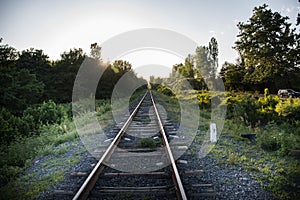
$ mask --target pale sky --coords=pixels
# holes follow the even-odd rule
[[[113,37],[124,32],[142,28],[161,28],[171,30],[187,36],[193,40],[198,44],[207,46],[211,37],[215,37],[219,45],[219,65],[221,66],[225,61],[234,62],[237,57],[237,53],[232,49],[238,33],[237,22],[246,22],[252,14],[253,7],[267,3],[271,9],[280,13],[281,15],[290,17],[291,22],[295,25],[297,15],[300,11],[300,3],[296,0],[226,0],[197,0],[193,1],[175,0],[153,0],[149,1],[141,0],[90,0],[86,1],[80,0],[73,1],[61,0],[1,0],[0,5],[0,35],[3,39],[4,44],[8,44],[19,50],[23,50],[32,47],[43,50],[49,56],[52,61],[60,58],[60,54],[72,48],[82,48],[85,52],[89,53],[90,44],[96,42],[100,44]],[[171,65],[180,62],[180,58],[164,56],[168,62],[157,61],[157,64],[164,65]],[[150,64],[135,60],[138,56],[126,56],[133,65],[145,65]],[[151,58],[152,60],[161,56],[156,55]]]

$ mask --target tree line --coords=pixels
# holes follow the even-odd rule
[[[266,87],[272,93],[276,93],[279,88],[292,88],[299,90],[300,71],[299,58],[300,34],[295,31],[299,24],[299,15],[296,23],[293,28],[292,24],[288,22],[288,17],[281,16],[278,12],[274,12],[265,4],[254,8],[253,14],[247,22],[242,22],[238,23],[239,32],[234,48],[238,51],[239,57],[235,63],[231,63],[225,62],[222,66],[220,71],[218,71],[218,43],[216,38],[212,38],[207,46],[201,46],[197,47],[194,53],[187,56],[184,63],[174,65],[171,72],[170,77],[177,81],[173,84],[180,84],[181,79],[188,80],[193,88],[199,90],[206,90],[211,87],[214,87],[215,79],[222,79],[225,85],[226,90],[245,91],[258,91],[262,93]],[[2,44],[2,38],[0,44],[0,105],[15,114],[19,114],[30,105],[43,102],[51,99],[58,103],[71,102],[73,85],[78,70],[83,61],[88,55],[80,48],[75,48],[62,53],[60,59],[55,61],[50,61],[48,56],[41,50],[31,48],[20,52],[6,44]],[[118,60],[108,65],[97,89],[96,98],[109,98],[112,91],[116,83],[124,73],[131,71],[131,64],[126,61]],[[101,47],[95,43],[91,45],[89,56],[95,59],[101,60]],[[149,81],[160,83],[160,79],[151,77]]]
[[[72,98],[72,92],[75,78],[80,67],[87,55],[81,48],[76,48],[63,52],[60,59],[55,61],[50,61],[48,56],[41,50],[32,48],[19,52],[14,48],[6,44],[0,44],[0,105],[16,115],[21,115],[22,113],[28,106],[47,101],[51,99],[57,103],[64,103],[71,102]],[[131,70],[132,66],[128,61],[117,60],[112,63],[105,64],[106,68],[97,88],[96,97],[98,99],[102,99],[109,98],[117,81],[127,72],[132,74],[133,81],[139,80]],[[101,60],[101,47],[95,43],[91,45],[91,49],[89,57],[97,60]]]
[[[281,88],[292,88],[300,91],[300,65],[299,61],[300,53],[300,34],[296,32],[296,28],[299,28],[300,20],[299,14],[295,28],[292,28],[292,24],[288,22],[288,17],[281,16],[278,12],[274,12],[265,4],[254,8],[253,14],[247,22],[240,22],[237,26],[239,30],[235,44],[233,48],[237,51],[239,56],[236,63],[225,62],[219,71],[217,71],[218,65],[218,44],[216,38],[212,37],[208,46],[200,46],[196,48],[195,53],[187,56],[184,63],[174,65],[170,77],[176,84],[180,83],[179,79],[184,79],[188,80],[194,89],[203,90],[214,87],[215,79],[222,79],[227,91],[256,91],[263,93],[265,88],[269,88],[270,93],[275,93]],[[159,84],[163,80],[152,77],[150,82]]]

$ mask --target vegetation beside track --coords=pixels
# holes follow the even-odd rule
[[[236,95],[231,96],[228,92],[225,100],[219,104],[222,106],[227,105],[227,118],[226,116],[224,127],[216,144],[208,156],[215,159],[221,164],[233,169],[240,168],[250,173],[253,178],[259,181],[262,187],[270,191],[279,199],[296,199],[299,197],[300,163],[299,157],[295,157],[289,154],[292,149],[300,149],[300,120],[297,114],[300,112],[299,107],[300,99],[282,99],[270,96],[266,93],[264,97],[254,98],[251,94],[247,95]],[[192,95],[184,98],[198,98],[201,116],[201,120],[198,132],[193,142],[199,143],[198,148],[188,149],[191,154],[196,156],[201,147],[202,137],[201,133],[205,133],[209,131],[209,125],[211,121],[211,111],[209,107],[210,101],[209,93],[198,93],[198,90]],[[173,119],[179,119],[180,108],[174,95],[169,96],[164,94],[160,88],[156,94],[162,99],[166,110],[178,114]],[[246,133],[251,133],[256,134],[256,139],[254,142],[240,136]],[[201,98],[206,94],[208,98]],[[203,99],[207,99],[207,102],[203,102]]]
[[[80,144],[80,139],[73,121],[72,116],[71,103],[67,104],[58,104],[52,101],[50,101],[30,107],[24,111],[23,117],[17,117],[10,112],[1,110],[7,115],[1,115],[0,120],[15,129],[6,129],[11,132],[6,134],[15,134],[14,139],[7,143],[2,142],[0,146],[0,199],[34,199],[38,197],[41,192],[50,188],[63,179],[67,169],[73,166],[80,161],[80,156],[85,150]],[[96,100],[95,111],[99,122],[102,128],[108,127],[114,123],[112,116],[110,100]],[[42,166],[45,171],[50,170],[51,174],[43,174],[43,171],[27,171],[33,164]],[[130,97],[130,103],[132,103],[143,94],[146,90],[138,90]],[[26,136],[22,131],[26,131]],[[86,120],[82,118],[83,123]],[[24,127],[28,129],[23,130]]]
[[[62,179],[66,169],[79,161],[78,155],[83,151],[74,152],[74,157],[70,158],[64,156],[69,149],[77,146],[79,142],[78,134],[71,116],[71,104],[56,104],[51,101],[27,109],[25,117],[19,118],[23,125],[27,122],[28,126],[34,124],[35,126],[28,130],[31,136],[17,135],[15,139],[9,143],[2,143],[0,147],[1,150],[0,155],[0,190],[1,196],[5,199],[36,199],[40,192],[49,188]],[[111,116],[110,112],[110,101],[106,100],[101,100],[96,102],[96,109],[100,121]],[[42,163],[44,169],[53,168],[53,173],[49,174],[41,174],[44,172],[28,172],[24,175],[26,171],[34,162],[38,162],[43,157],[50,158],[44,163]],[[28,123],[28,118],[36,121],[35,123]],[[64,145],[67,141],[72,141],[72,145]]]

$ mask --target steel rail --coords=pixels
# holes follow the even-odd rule
[[[136,107],[127,120],[118,133],[105,152],[95,166],[92,171],[87,178],[75,195],[72,200],[78,200],[87,199],[90,192],[93,188],[96,182],[104,168],[104,161],[106,161],[111,155],[117,146],[126,129],[127,129],[133,118],[136,114],[138,110],[145,98],[148,92],[149,91],[147,91],[142,98]]]
[[[164,128],[158,112],[155,102],[153,98],[152,93],[153,92],[149,91],[155,112],[157,117],[158,123],[163,140],[171,165],[172,172],[173,177],[173,181],[175,184],[176,194],[178,199],[186,200],[187,198],[182,182],[176,165],[175,162],[169,143],[167,139],[167,136],[164,130]]]

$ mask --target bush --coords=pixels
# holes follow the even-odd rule
[[[262,110],[263,109],[264,109],[268,111],[274,111],[274,110],[276,106],[280,101],[280,98],[277,96],[274,97],[270,95],[268,90],[266,87],[264,97],[258,99],[258,103]]]
[[[162,93],[162,94],[172,97],[176,95],[171,91],[173,90],[171,90],[165,86],[163,85],[159,85],[157,89],[157,91]]]
[[[258,142],[261,148],[268,151],[276,151],[281,155],[287,155],[291,149],[299,149],[300,147],[300,139],[299,135],[295,135],[294,133],[297,133],[297,129],[290,125],[286,124],[279,126],[277,124],[273,123],[268,123],[264,128],[258,135]]]
[[[111,110],[111,102],[107,100],[97,100],[96,103],[96,109],[97,115],[101,115]]]
[[[262,121],[265,125],[266,124],[271,121],[280,121],[280,119],[278,116],[278,115],[275,110],[276,105],[280,102],[280,98],[276,96],[274,97],[270,96],[269,94],[265,92],[265,97],[261,98],[259,98],[257,102],[259,109],[259,114],[261,118],[261,123]]]
[[[8,145],[12,142],[20,138],[35,135],[39,132],[38,129],[43,125],[52,124],[56,124],[54,123],[60,124],[68,118],[70,114],[70,105],[56,105],[54,101],[50,101],[46,102],[40,105],[27,108],[24,112],[22,117],[16,116],[9,111],[5,108],[1,107],[0,110],[0,144]]]
[[[197,94],[197,98],[200,106],[205,108],[209,108],[211,105],[211,97],[209,93],[210,92],[205,91],[201,91],[203,92]]]
[[[30,131],[30,125],[25,121],[23,119],[12,114],[11,112],[4,108],[0,108],[0,144],[4,144],[8,145],[11,141],[15,140],[23,135],[25,135],[27,136]]]
[[[26,120],[31,122],[36,125],[35,129],[36,128],[43,124],[53,124],[58,123],[58,124],[62,123],[65,119],[69,118],[68,114],[71,113],[67,110],[68,109],[60,104],[58,106],[54,101],[50,100],[48,102],[44,102],[44,103],[40,105],[35,107],[31,107],[25,110],[23,115]]]
[[[253,127],[258,123],[260,122],[261,118],[258,112],[257,112],[259,108],[256,102],[256,99],[254,98],[250,95],[242,95],[233,97],[231,96],[226,98],[222,103],[223,105],[226,104],[227,106],[227,117],[230,119],[235,118],[235,119],[243,121],[246,125],[250,125]]]
[[[300,120],[300,99],[293,99],[289,98],[289,99],[281,101],[277,104],[275,110],[278,114],[280,116],[284,117],[291,122],[298,120]]]
[[[14,141],[11,141],[9,145],[0,145],[0,187],[1,187],[17,177],[29,166],[34,158],[38,155],[49,153],[53,153],[53,146],[56,146],[67,141],[73,140],[77,137],[75,127],[75,125],[71,122],[67,120],[62,124],[44,125],[39,128],[40,135],[30,136],[32,137],[25,137],[18,139]]]
[[[274,132],[270,131],[272,132],[262,132],[264,133],[260,134],[259,139],[260,147],[265,150],[270,151],[276,151],[281,148],[280,138],[279,138],[280,136],[278,132]]]
[[[244,95],[242,94],[238,96],[228,96],[225,101],[222,102],[222,105],[227,105],[227,117],[231,119],[235,119],[243,121],[247,125],[251,125],[251,127],[255,127],[257,125],[264,125],[271,121],[281,122],[281,118],[277,114],[275,109],[281,101],[277,96],[273,97],[269,95],[268,90],[265,91],[265,96],[261,98],[256,99],[251,95]]]

